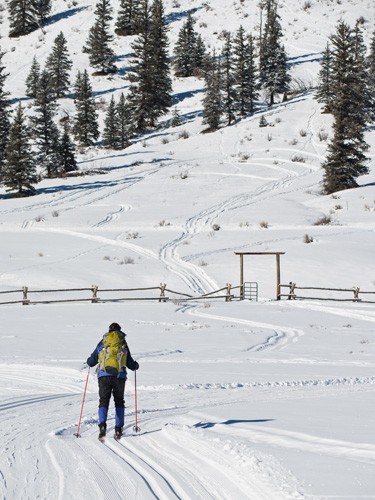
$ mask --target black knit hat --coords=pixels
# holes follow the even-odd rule
[[[109,331],[121,331],[121,326],[117,323],[112,323],[109,327]]]

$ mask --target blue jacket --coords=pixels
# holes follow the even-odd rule
[[[126,369],[128,368],[133,371],[138,369],[139,365],[132,357],[128,346],[126,347],[127,351],[126,368],[124,367],[118,376],[120,378],[127,379]],[[103,347],[103,341],[101,340],[98,344],[95,349],[87,359],[87,366],[93,367],[97,365],[99,361],[99,354]],[[107,376],[116,376],[105,371],[98,369],[97,373],[98,377]],[[124,337],[125,339],[125,334],[122,332],[120,332]]]

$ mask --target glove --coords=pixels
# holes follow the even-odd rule
[[[85,370],[89,367],[88,366],[87,362],[84,362],[81,367],[80,370],[80,371],[84,371]]]
[[[139,368],[139,366],[138,362],[135,361],[134,367],[134,371],[138,370]]]

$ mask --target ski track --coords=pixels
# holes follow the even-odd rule
[[[179,308],[177,312],[186,313],[203,318],[244,325],[256,328],[273,330],[273,335],[269,336],[265,341],[250,347],[247,351],[259,351],[267,349],[271,350],[274,349],[283,349],[287,347],[288,343],[293,342],[293,343],[297,342],[300,337],[304,335],[304,331],[299,329],[284,327],[277,325],[239,318],[235,318],[202,312],[196,305],[186,305]]]

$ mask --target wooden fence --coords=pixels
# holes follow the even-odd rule
[[[240,296],[234,296],[231,290],[240,289],[240,286],[233,287],[229,283],[224,287],[209,293],[198,296],[194,296],[184,293],[172,290],[167,288],[167,284],[162,283],[158,286],[152,287],[130,288],[100,288],[95,285],[85,288],[51,289],[32,289],[26,286],[15,290],[0,291],[0,300],[0,305],[15,304],[21,304],[25,305],[34,304],[40,304],[66,302],[86,302],[97,303],[110,302],[133,301],[151,301],[166,302],[169,300],[173,300],[177,301],[182,300],[186,301],[208,299],[221,299],[227,302],[236,299],[240,299]],[[9,300],[18,293],[20,297],[13,300]],[[166,292],[174,296],[172,297],[167,296]],[[81,292],[84,292],[84,296],[80,298]],[[88,297],[86,292],[90,292],[90,297]],[[1,301],[3,297],[8,300]]]
[[[312,300],[331,301],[348,302],[375,303],[375,301],[369,300],[365,300],[362,296],[375,295],[375,291],[364,291],[360,290],[360,287],[344,288],[315,287],[305,287],[297,286],[296,283],[291,282],[288,284],[280,284],[280,290],[279,297],[285,297],[289,300]],[[350,293],[354,295],[350,298],[329,297],[309,296],[305,296],[297,295],[297,290],[323,291],[327,291],[345,293]],[[286,293],[281,293],[281,288],[288,288],[290,292]]]

